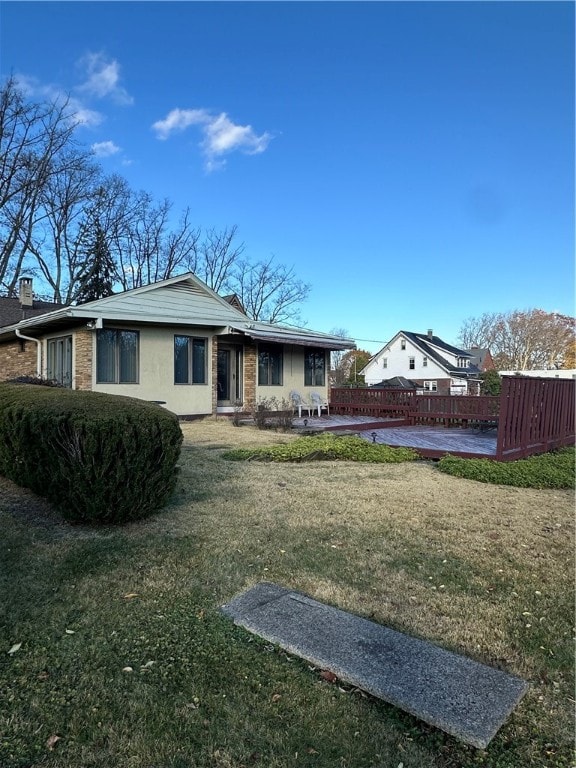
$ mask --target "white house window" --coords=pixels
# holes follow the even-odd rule
[[[423,356],[423,358],[422,363],[423,367],[427,367],[428,363],[428,358],[427,356]]]
[[[424,381],[424,390],[427,391],[432,392],[436,392],[437,390],[437,381]]]
[[[406,348],[406,341],[407,340],[403,339],[401,341],[401,350],[405,350]]]
[[[174,380],[175,384],[207,384],[207,339],[176,335],[174,337]]]
[[[49,339],[47,343],[47,378],[53,380],[66,387],[72,387],[72,336],[68,335],[63,337]]]
[[[415,368],[415,359],[414,357],[410,357],[409,360],[409,368],[410,370],[414,370]]]
[[[283,382],[283,360],[282,347],[279,345],[268,345],[264,346],[259,346],[258,357],[258,386],[281,386]]]
[[[467,358],[460,358],[462,357],[458,358],[458,367],[464,368],[468,367],[468,362],[469,362]]]
[[[135,331],[112,329],[97,330],[97,383],[138,383],[139,332]]]
[[[382,359],[382,366],[385,370],[388,366],[388,361],[386,357],[385,357],[383,358]]]
[[[324,350],[306,350],[304,358],[304,386],[312,386],[325,387],[326,356]]]

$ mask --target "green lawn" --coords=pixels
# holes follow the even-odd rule
[[[293,464],[226,460],[222,455],[233,448],[292,442],[294,436],[234,427],[221,419],[185,424],[179,487],[168,509],[150,519],[124,527],[92,529],[68,526],[41,499],[0,479],[0,767],[48,766],[52,768],[260,768],[317,767],[445,768],[542,766],[568,768],[573,765],[574,693],[572,630],[574,621],[573,490],[496,486],[444,474],[430,461],[384,464],[326,461]],[[320,671],[232,625],[218,610],[233,595],[262,580],[273,581],[527,679],[531,689],[486,751],[476,750],[402,712],[345,685],[324,681]]]

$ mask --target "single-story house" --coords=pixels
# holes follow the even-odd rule
[[[412,386],[416,386],[418,392],[443,394],[479,394],[480,374],[491,365],[491,358],[488,350],[463,350],[447,343],[437,336],[430,330],[425,334],[401,330],[375,354],[360,372],[368,386],[373,386],[387,380],[409,380]]]
[[[274,398],[277,403],[288,402],[290,391],[297,390],[304,398],[314,390],[327,400],[330,351],[355,348],[354,340],[310,330],[251,320],[243,311],[236,297],[221,297],[193,274],[188,273],[149,285],[74,306],[57,306],[49,310],[34,306],[29,278],[23,278],[17,316],[6,313],[7,301],[14,310],[15,299],[0,299],[0,381],[30,375],[56,380],[70,388],[124,395],[161,403],[179,416],[209,415],[249,409],[253,404]]]

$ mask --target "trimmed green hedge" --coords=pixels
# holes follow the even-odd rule
[[[162,507],[170,497],[176,482],[182,435],[176,415],[154,404],[128,397],[20,384],[0,383],[0,474],[46,498],[57,507],[67,520],[74,523],[121,523],[143,517]]]

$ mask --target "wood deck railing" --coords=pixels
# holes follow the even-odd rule
[[[460,426],[497,427],[497,445],[495,458],[504,462],[574,444],[576,419],[576,381],[568,379],[536,378],[511,376],[502,378],[502,390],[500,396],[467,396],[417,395],[414,390],[394,390],[359,388],[333,388],[330,392],[330,409],[333,414],[363,415],[381,419],[397,419],[406,424],[443,424],[447,426]]]
[[[500,419],[498,433],[496,459],[506,461],[513,460],[574,444],[575,436],[575,422],[576,380],[565,379],[512,377],[503,377],[500,399]]]
[[[333,388],[330,394],[330,409],[335,413],[353,415],[364,415],[385,418],[406,418],[412,423],[431,424],[441,422],[445,424],[452,423],[456,424],[472,421],[497,422],[499,410],[499,396],[468,396],[420,395],[414,390],[395,390],[360,388]]]

